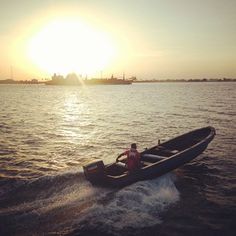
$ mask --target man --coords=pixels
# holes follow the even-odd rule
[[[129,171],[131,172],[137,170],[140,166],[140,154],[137,150],[137,147],[136,143],[132,143],[134,144],[131,144],[131,148],[123,153],[122,153],[117,157],[116,161],[118,161],[118,159],[122,156],[127,155],[127,158],[126,163]]]

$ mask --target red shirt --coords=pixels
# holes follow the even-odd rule
[[[127,164],[128,170],[132,171],[133,170],[137,169],[139,167],[140,161],[140,156],[139,152],[135,149],[131,148],[130,150],[125,151],[124,155],[125,153],[127,156]]]

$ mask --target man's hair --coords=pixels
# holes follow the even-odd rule
[[[136,149],[137,147],[136,143],[132,143],[131,145],[131,149],[132,148]]]

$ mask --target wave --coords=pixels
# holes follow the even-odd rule
[[[139,229],[156,225],[161,223],[161,213],[171,205],[175,203],[179,200],[179,193],[174,184],[173,174],[169,174],[153,180],[139,182],[124,188],[114,193],[108,193],[100,197],[100,199],[93,206],[86,209],[81,214],[73,223],[78,227],[77,231],[89,230],[91,231],[96,229],[101,232],[105,232],[112,235],[120,234],[121,231],[125,229]]]
[[[168,174],[157,179],[139,182],[121,189],[115,189],[98,187],[92,186],[89,182],[84,179],[82,172],[72,172],[74,171],[55,176],[46,176],[39,179],[21,184],[8,194],[8,198],[2,201],[0,211],[0,220],[2,217],[12,223],[6,227],[19,227],[16,225],[24,224],[24,228],[31,232],[40,233],[35,231],[39,225],[43,223],[43,233],[61,232],[66,228],[70,228],[70,232],[74,232],[86,229],[104,230],[114,235],[119,232],[124,228],[140,228],[162,223],[161,222],[160,214],[171,205],[179,200],[179,193],[174,184],[174,179],[172,174]]]
[[[2,190],[0,194],[1,204],[0,206],[3,205],[6,207],[9,205],[20,205],[21,201],[28,202],[33,201],[40,198],[47,198],[48,196],[52,196],[56,194],[68,186],[72,185],[77,182],[81,182],[82,179],[84,179],[82,172],[74,171],[64,172],[60,174],[54,175],[47,175],[34,179],[28,179],[16,177],[17,178],[2,177],[0,182],[1,190]]]

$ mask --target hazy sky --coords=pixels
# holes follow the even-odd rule
[[[49,77],[54,70],[58,73],[64,73],[71,69],[78,73],[91,75],[103,73],[105,75],[113,74],[120,77],[124,71],[127,76],[135,76],[139,79],[165,79],[229,77],[236,78],[236,0],[115,0],[4,0],[0,0],[0,79],[10,78],[12,73],[14,79],[25,79]],[[56,19],[58,24],[49,24]],[[79,26],[77,22],[83,22],[83,26]]]

